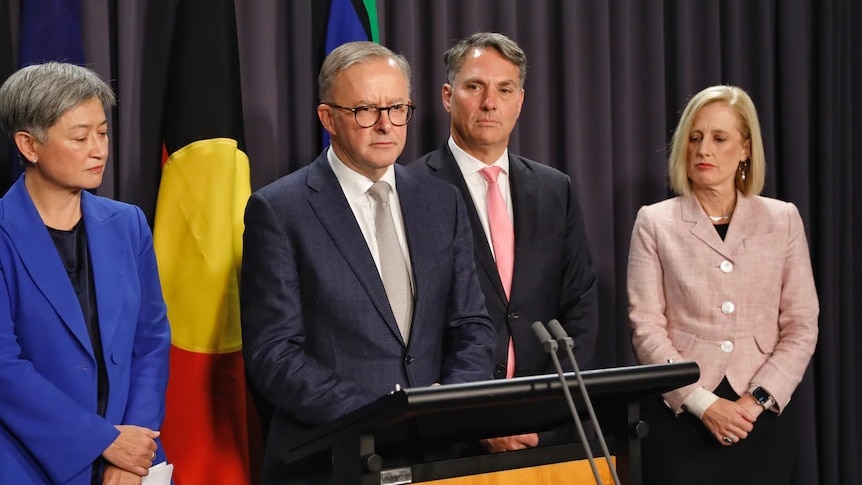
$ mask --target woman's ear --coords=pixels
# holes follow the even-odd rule
[[[22,131],[14,133],[13,140],[21,155],[29,162],[39,159],[36,152],[36,146],[37,140],[29,133]]]

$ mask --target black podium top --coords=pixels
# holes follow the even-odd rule
[[[333,443],[370,433],[377,444],[420,442],[429,445],[546,430],[571,420],[558,374],[545,375],[398,390],[332,422],[290,437],[285,460],[290,463],[332,447]],[[667,364],[631,366],[585,371],[581,374],[598,417],[607,409],[619,409],[653,396],[695,382],[699,377],[699,368],[694,361]],[[579,412],[583,409],[583,400],[573,373],[566,373],[566,378]]]

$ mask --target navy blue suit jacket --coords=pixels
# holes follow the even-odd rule
[[[472,228],[478,277],[485,296],[488,311],[497,331],[494,378],[505,378],[510,334],[515,342],[516,376],[536,375],[556,372],[550,357],[542,348],[531,328],[533,321],[546,322],[557,318],[575,342],[574,353],[581,369],[591,368],[598,330],[597,301],[597,275],[589,252],[582,215],[569,177],[560,171],[522,157],[509,153],[510,172],[509,177],[514,216],[515,250],[514,269],[510,301],[506,297],[489,244],[462,174],[447,144],[440,149],[426,154],[410,165],[410,169],[428,173],[457,187],[463,194]]]
[[[270,425],[263,473],[268,484],[280,479],[280,455],[285,440],[298,430],[329,422],[388,393],[398,385],[404,388],[490,379],[494,331],[487,314],[474,267],[472,241],[464,204],[456,188],[423,174],[414,173],[396,164],[394,169],[415,285],[415,305],[409,342],[404,345],[374,260],[324,151],[313,163],[253,193],[246,208],[241,288],[241,309],[245,362],[252,381],[276,408]]]
[[[118,436],[114,424],[132,424],[159,430],[164,416],[170,345],[170,333],[154,255],[150,230],[140,208],[83,192],[81,204],[95,286],[98,317],[109,386],[106,417],[97,415],[97,376],[96,361],[81,307],[57,250],[24,185],[24,175],[0,201],[0,391],[0,483],[89,485],[91,464]],[[166,459],[160,446],[156,462]]]

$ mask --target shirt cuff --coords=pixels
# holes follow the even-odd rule
[[[700,387],[687,396],[683,403],[683,405],[687,411],[694,415],[699,419],[702,419],[703,414],[711,405],[719,399],[719,397],[713,393],[701,387]]]

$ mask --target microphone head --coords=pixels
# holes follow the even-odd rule
[[[542,344],[546,351],[550,352],[554,352],[557,350],[558,346],[557,342],[553,339],[544,326],[540,321],[535,321],[531,326],[534,332]]]
[[[573,348],[573,340],[566,332],[562,326],[557,319],[553,319],[548,322],[547,327],[553,335],[556,340],[561,344]]]
[[[550,331],[550,332],[555,338],[559,340],[569,337],[557,319],[553,319],[548,322],[547,327]]]
[[[531,326],[534,332],[540,341],[543,342],[552,338],[548,331],[542,323],[541,321],[536,321],[531,324]]]

